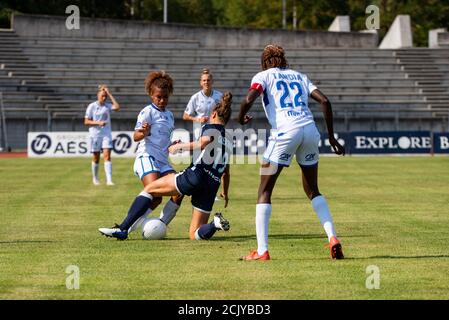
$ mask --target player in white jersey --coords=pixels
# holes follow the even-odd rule
[[[144,187],[156,180],[168,174],[176,172],[171,165],[168,158],[168,149],[171,144],[171,135],[174,128],[174,116],[167,108],[169,97],[173,92],[173,80],[165,71],[150,72],[145,80],[145,88],[152,101],[152,103],[141,110],[138,116],[133,137],[135,142],[139,142],[133,169],[135,174],[141,181]],[[167,226],[173,219],[182,201],[182,197],[177,197],[173,196],[163,208],[160,218]],[[159,197],[154,199],[146,214],[132,224],[126,232],[131,232],[137,229],[151,212],[161,203],[162,199]]]
[[[111,119],[111,110],[119,112],[120,106],[108,89],[105,85],[100,85],[97,94],[97,100],[89,105],[86,111],[84,122],[85,126],[89,126],[89,131],[91,147],[93,158],[91,166],[93,178],[93,184],[98,185],[100,184],[98,176],[98,172],[101,148],[103,150],[104,166],[106,175],[107,185],[115,185],[112,181],[112,169],[111,154],[112,146]],[[113,104],[106,102],[108,96]]]
[[[320,220],[328,237],[331,256],[334,259],[343,259],[343,254],[341,244],[336,235],[333,220],[326,200],[320,193],[318,187],[318,166],[320,134],[317,129],[311,112],[308,106],[309,96],[321,104],[327,127],[330,144],[336,154],[344,156],[345,150],[334,137],[332,109],[329,101],[326,96],[317,89],[306,75],[288,68],[283,48],[277,45],[267,45],[262,53],[261,62],[263,71],[255,75],[252,80],[251,87],[246,97],[242,102],[238,120],[241,125],[246,124],[252,119],[247,113],[256,99],[261,95],[263,96],[263,106],[272,130],[266,150],[264,154],[256,210],[256,230],[258,249],[251,252],[241,260],[269,260],[268,241],[268,227],[272,209],[271,204],[271,195],[279,175],[284,167],[289,166],[294,154],[302,172],[302,181],[304,190]]]
[[[213,89],[213,76],[207,68],[203,68],[200,81],[201,90],[191,96],[183,115],[183,120],[193,122],[193,132],[195,141],[198,138],[201,131],[201,126],[207,123],[211,114],[212,110],[220,100],[223,95],[220,91]]]

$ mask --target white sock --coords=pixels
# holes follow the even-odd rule
[[[153,211],[149,208],[143,216],[142,216],[137,220],[134,223],[128,230],[128,233],[130,233],[134,231],[139,228],[148,217],[151,213]]]
[[[258,247],[258,254],[261,255],[268,250],[268,231],[269,221],[271,214],[272,208],[271,204],[262,203],[256,205],[256,231]]]
[[[199,227],[195,232],[195,240],[203,240],[199,235],[198,233],[199,229]]]
[[[170,199],[168,202],[167,200],[167,202],[162,210],[159,218],[167,225],[169,224],[176,215],[177,212],[180,206],[175,203]]]
[[[332,217],[326,200],[323,196],[320,195],[312,199],[311,203],[314,210],[318,216],[319,219],[327,235],[329,241],[332,236],[336,236],[336,234],[334,226]]]
[[[106,178],[107,182],[112,182],[112,162],[110,161],[105,161],[104,163],[104,167],[106,175]]]
[[[98,172],[99,164],[94,162],[91,163],[92,174],[94,179],[98,180]]]

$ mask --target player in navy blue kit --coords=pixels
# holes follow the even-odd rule
[[[226,136],[225,126],[229,120],[231,115],[232,94],[228,91],[213,109],[208,124],[204,125],[199,140],[193,142],[172,144],[169,149],[170,154],[187,150],[191,151],[199,150],[200,154],[193,160],[190,166],[178,174],[171,173],[152,182],[145,186],[144,190],[137,196],[132,204],[124,221],[111,233],[112,237],[122,240],[127,239],[129,228],[144,214],[155,198],[165,196],[173,196],[186,195],[190,196],[193,208],[192,217],[189,233],[190,239],[202,240],[211,238],[217,230],[229,230],[230,226],[228,221],[219,213],[215,214],[213,220],[208,224],[208,220],[218,191],[222,180],[223,184],[222,195],[225,201],[225,208],[228,203],[228,192],[230,180],[229,165],[229,160],[232,150],[232,143]]]

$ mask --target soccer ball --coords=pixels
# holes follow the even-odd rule
[[[149,218],[144,221],[142,225],[142,236],[144,239],[151,240],[159,240],[163,239],[166,235],[167,228],[166,226],[160,219],[156,218]]]

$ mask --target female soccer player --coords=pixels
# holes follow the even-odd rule
[[[119,112],[120,106],[108,89],[106,85],[99,85],[97,93],[97,100],[89,105],[86,111],[84,122],[85,126],[89,126],[89,131],[91,146],[91,151],[93,155],[93,158],[91,166],[94,185],[99,185],[98,170],[100,158],[100,152],[103,148],[104,167],[106,176],[107,185],[115,185],[112,181],[112,169],[111,154],[112,144],[111,121],[111,110]],[[106,102],[108,96],[113,104]]]
[[[169,96],[173,93],[173,81],[171,77],[163,71],[156,71],[148,74],[145,80],[145,90],[153,102],[140,111],[137,120],[133,137],[134,141],[139,142],[133,169],[135,174],[141,181],[144,187],[153,181],[167,174],[175,172],[170,163],[168,157],[168,148],[171,144],[171,134],[174,128],[174,119],[173,115],[167,108]],[[174,198],[166,203],[162,211],[160,218],[167,226],[176,214],[176,213],[183,198]],[[138,228],[146,217],[161,203],[162,198],[155,198],[152,204],[148,209],[145,215],[129,228],[128,232],[132,232]]]
[[[183,116],[183,120],[192,121],[194,125],[194,139],[198,138],[200,131],[200,126],[208,122],[211,112],[214,107],[220,100],[223,95],[220,91],[213,89],[213,76],[207,68],[203,68],[200,81],[201,90],[196,93],[192,95],[184,112]]]
[[[129,210],[127,215],[122,224],[111,229],[101,228],[100,233],[122,240],[126,239],[128,235],[128,230],[138,219],[144,215],[147,209],[157,197],[168,196],[190,195],[193,208],[192,218],[188,236],[193,240],[210,239],[217,230],[229,231],[229,222],[219,213],[215,214],[211,222],[207,223],[213,207],[215,197],[222,180],[226,208],[228,201],[228,191],[230,180],[229,166],[228,162],[232,147],[232,143],[226,136],[225,126],[229,120],[231,114],[232,94],[226,93],[212,111],[209,121],[203,128],[199,140],[187,143],[177,143],[170,146],[170,152],[175,153],[182,150],[201,150],[199,156],[193,160],[190,166],[178,174],[171,173],[148,184],[140,194],[136,197]]]
[[[277,45],[269,45],[264,48],[261,58],[262,71],[255,75],[252,80],[251,87],[246,97],[242,102],[238,119],[240,124],[246,124],[252,119],[247,113],[257,98],[263,94],[263,105],[269,122],[272,127],[272,131],[267,148],[263,156],[264,161],[261,170],[261,177],[256,208],[256,230],[258,249],[251,252],[241,260],[269,260],[268,241],[268,227],[272,209],[271,200],[271,195],[278,177],[284,167],[289,166],[294,154],[302,172],[302,181],[304,190],[321,222],[328,237],[331,255],[332,259],[343,259],[343,254],[341,244],[337,238],[331,214],[326,200],[320,193],[318,187],[318,166],[320,134],[317,129],[311,112],[308,107],[308,100],[309,96],[321,104],[327,127],[329,138],[329,142],[336,154],[344,156],[345,150],[334,137],[332,109],[329,101],[326,96],[317,89],[305,74],[289,69],[283,48]]]

